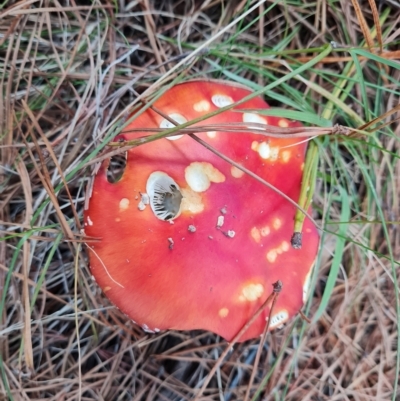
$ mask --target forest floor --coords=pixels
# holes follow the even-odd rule
[[[399,380],[400,170],[400,84],[400,6],[398,1],[325,0],[247,1],[121,1],[6,1],[0,2],[0,235],[0,400],[285,400],[290,401],[355,400],[400,400]],[[98,158],[107,152],[107,141],[133,107],[171,83],[196,78],[228,80],[263,92],[266,101],[283,116],[300,118],[306,126],[330,127],[338,123],[352,135],[320,135],[310,139],[317,145],[319,157],[315,190],[313,194],[313,217],[321,230],[321,244],[311,281],[309,300],[302,310],[311,322],[298,317],[268,334],[264,344],[259,339],[231,345],[215,334],[201,330],[145,333],[109,302],[90,275],[85,235],[81,231],[86,189]],[[219,358],[228,347],[226,358]]]

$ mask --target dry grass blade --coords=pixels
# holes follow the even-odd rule
[[[370,30],[366,21],[362,10],[359,4],[358,0],[351,0],[361,29],[363,33],[366,43],[370,51],[373,52],[374,45],[372,37]]]
[[[142,0],[138,3],[140,3],[144,12],[144,16],[146,27],[147,32],[148,31],[149,35],[149,39],[150,43],[158,64],[161,65],[161,71],[165,73],[165,68],[163,62],[166,58],[162,48],[159,44],[157,39],[156,30],[156,25],[152,16],[151,11],[151,6],[149,0]]]
[[[124,150],[150,142],[162,138],[179,134],[191,134],[211,131],[236,133],[247,132],[251,132],[258,135],[277,138],[313,138],[317,136],[330,135],[348,135],[352,130],[351,128],[338,125],[330,128],[316,127],[282,128],[260,123],[225,123],[220,123],[211,125],[198,125],[191,127],[173,129],[153,128],[149,128],[131,129],[124,132],[138,132],[161,133],[161,135],[153,136],[145,136],[134,140],[128,141],[110,142],[108,146],[113,147],[117,147]]]
[[[30,309],[29,286],[28,284],[31,256],[29,240],[25,240],[23,244],[23,291],[24,313],[24,335],[22,339],[24,348],[24,353],[26,366],[30,371],[34,371],[33,355],[32,344],[31,313]],[[25,198],[26,206],[24,226],[29,227],[33,213],[32,206],[32,191],[29,176],[25,164],[20,160],[18,160],[16,166],[18,172],[20,176]]]
[[[33,126],[30,132],[32,139],[36,146],[36,148],[40,162],[40,166],[38,165],[32,152],[28,146],[28,151],[31,157],[32,162],[35,164],[36,170],[42,182],[43,186],[46,190],[52,202],[56,209],[57,214],[60,220],[61,225],[65,234],[68,239],[72,240],[74,236],[72,231],[63,214],[59,208],[55,193],[47,167],[47,164],[44,159],[42,151],[33,133]],[[24,107],[24,111],[28,114],[34,126],[41,132],[41,129],[37,122],[37,121],[31,110],[29,108],[27,104],[23,102]],[[54,154],[53,153],[50,147],[48,147],[50,154]],[[26,145],[28,143],[25,141]]]
[[[374,22],[376,31],[376,35],[379,46],[380,52],[381,54],[383,51],[383,45],[382,30],[379,18],[379,13],[376,4],[375,0],[368,0],[371,10],[373,17]]]
[[[68,306],[68,302],[61,297],[56,295],[49,291],[44,288],[40,288],[40,291],[47,297],[64,306]],[[0,268],[3,272],[10,273],[17,279],[22,281],[25,280],[24,274],[22,274],[15,272],[10,272],[10,269],[0,263]],[[7,332],[11,332],[17,329],[19,327],[24,325],[22,324],[18,324],[14,326],[8,327],[0,332],[1,336],[7,333]],[[28,285],[34,289],[37,287],[37,283],[30,279],[27,280]],[[81,316],[85,316],[87,318],[91,317],[89,313],[79,309],[78,311]],[[100,321],[96,321],[96,323],[100,323]],[[29,291],[30,292],[33,290]]]
[[[372,131],[377,130],[381,127],[382,129],[385,125],[389,125],[398,120],[399,119],[392,120],[385,124],[383,124],[374,129],[370,128],[382,121],[387,119],[389,117],[400,112],[400,104],[399,104],[378,117],[359,127],[359,130],[363,130]]]
[[[283,285],[281,282],[277,282],[274,291],[274,296],[272,300],[268,319],[265,325],[264,331],[261,337],[260,343],[257,351],[255,359],[249,382],[247,388],[244,400],[247,401],[249,398],[250,394],[257,372],[263,349],[263,344],[265,343],[270,324],[276,302]]]

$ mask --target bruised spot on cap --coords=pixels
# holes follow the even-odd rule
[[[231,175],[235,178],[240,178],[245,174],[244,171],[243,171],[235,166],[231,166]]]
[[[266,256],[267,260],[271,263],[274,263],[278,255],[277,251],[275,250],[277,249],[272,249],[268,251]]]
[[[273,263],[276,261],[277,257],[283,253],[288,251],[290,249],[289,242],[285,241],[282,241],[282,242],[278,247],[270,249],[267,253],[266,256],[267,260],[271,263]]]
[[[262,284],[258,283],[251,283],[246,285],[246,286],[242,288],[241,295],[239,296],[239,300],[242,301],[248,301],[250,302],[255,301],[258,299],[263,295],[264,291],[264,287]]]
[[[278,122],[278,126],[282,128],[286,128],[289,127],[289,122],[285,119],[280,119]]]
[[[282,226],[282,220],[278,218],[276,218],[274,219],[272,224],[274,229],[277,230]]]
[[[285,241],[283,241],[280,246],[280,249],[283,251],[281,252],[286,252],[290,249],[289,242]]]
[[[290,159],[291,155],[291,152],[286,150],[282,152],[282,160],[284,163],[288,163]]]
[[[261,234],[259,229],[256,228],[258,227],[253,227],[250,232],[251,237],[253,238],[255,242],[259,243],[261,239]]]
[[[202,198],[200,194],[194,191],[190,188],[181,188],[181,192],[183,197],[181,203],[181,212],[187,212],[195,214],[201,213],[204,209],[204,206]]]
[[[193,109],[197,112],[202,113],[200,112],[205,112],[209,111],[211,106],[209,102],[206,100],[201,100],[193,105]]]
[[[262,227],[260,231],[261,235],[262,236],[264,237],[269,235],[271,231],[269,226],[265,226],[263,227]]]
[[[229,309],[225,307],[224,307],[219,310],[218,315],[222,318],[223,318],[227,317],[229,313]]]
[[[129,207],[130,202],[128,198],[122,198],[120,201],[119,205],[119,209],[120,211],[124,211],[128,209]]]

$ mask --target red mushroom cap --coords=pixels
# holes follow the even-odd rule
[[[270,329],[280,326],[299,311],[305,302],[309,278],[319,244],[319,235],[309,219],[305,219],[302,249],[296,250],[290,247],[295,207],[275,192],[217,156],[188,136],[183,135],[148,143],[128,151],[126,168],[119,181],[112,183],[107,180],[108,161],[103,163],[95,178],[89,205],[84,217],[86,235],[100,237],[101,241],[89,244],[90,270],[108,298],[126,314],[147,331],[205,329],[217,333],[229,341],[235,336],[272,292],[272,284],[279,280],[284,284],[274,309]],[[197,135],[218,150],[270,183],[296,202],[299,196],[306,145],[293,139],[269,138],[251,133],[206,132]],[[180,124],[240,100],[250,94],[250,90],[227,83],[207,81],[194,81],[174,86],[154,103],[154,107]],[[258,122],[281,127],[301,126],[299,123],[249,112],[226,111],[200,123]],[[142,132],[129,133],[130,129],[162,127],[167,128],[175,125],[149,108],[130,124],[118,138],[130,140],[147,135]],[[268,306],[257,320],[252,324],[239,341],[259,336],[263,332],[269,312]],[[261,98],[257,97],[240,105],[237,109],[265,109],[269,107]]]

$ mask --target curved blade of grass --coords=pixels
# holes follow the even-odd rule
[[[349,226],[347,222],[339,225],[338,233],[341,235],[336,238],[336,245],[330,271],[320,305],[313,318],[314,324],[319,319],[327,308],[331,296],[339,273],[340,266],[346,241],[343,237],[345,237]],[[341,212],[340,221],[345,222],[349,221],[350,215],[350,203],[351,201],[346,191],[343,187],[339,186],[338,189],[340,193],[341,201]]]
[[[367,95],[366,87],[365,83],[364,76],[360,62],[358,58],[355,53],[351,50],[350,49],[350,54],[353,60],[356,71],[356,78],[360,88],[361,94],[362,99],[363,103],[365,118],[368,122],[371,119],[369,106],[368,108],[369,103]]]
[[[400,63],[389,59],[387,59],[376,54],[368,52],[367,50],[359,49],[353,49],[352,52],[357,55],[363,56],[367,58],[394,68],[398,70],[400,70]]]

